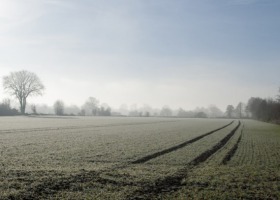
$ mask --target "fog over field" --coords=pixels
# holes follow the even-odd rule
[[[280,12],[280,0],[39,0],[0,0],[0,196],[0,200],[83,199],[143,200],[204,199],[280,199]]]
[[[61,0],[0,0],[0,76],[4,76],[14,71],[25,70],[33,72],[39,76],[46,88],[42,97],[34,97],[29,99],[29,103],[52,105],[58,99],[64,100],[65,104],[81,106],[90,95],[117,109],[123,104],[127,104],[128,108],[135,106],[141,107],[146,104],[157,109],[167,105],[174,109],[181,107],[185,109],[194,109],[198,107],[207,107],[212,104],[218,106],[224,112],[228,104],[236,105],[240,102],[247,102],[250,97],[257,96],[262,98],[275,97],[279,86],[280,20],[279,8],[280,4],[278,0],[265,0],[185,1],[177,0],[173,1],[161,0],[148,1],[144,0],[93,1],[83,0],[78,1],[72,0],[65,1]],[[0,86],[0,98],[10,97]]]

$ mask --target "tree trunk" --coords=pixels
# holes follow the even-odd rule
[[[19,98],[20,108],[20,112],[22,115],[22,111],[23,103],[21,98]]]
[[[23,116],[25,114],[26,104],[26,98],[22,98],[21,100],[20,98],[20,111]]]
[[[26,98],[23,98],[23,103],[22,114],[24,115],[25,114],[26,104]]]

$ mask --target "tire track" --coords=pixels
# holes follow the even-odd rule
[[[226,165],[231,159],[234,155],[238,148],[240,142],[242,138],[244,126],[244,123],[241,130],[241,133],[236,143],[235,144],[230,150],[227,154],[223,159],[221,164]]]
[[[143,199],[138,194],[146,194],[155,195],[165,191],[169,191],[173,190],[182,186],[181,182],[186,175],[186,169],[178,171],[174,176],[166,177],[165,179],[157,181],[152,186],[148,185],[144,185],[138,183],[134,183],[132,179],[128,181],[120,181],[102,177],[103,174],[110,171],[127,167],[134,163],[119,163],[114,166],[107,169],[101,170],[97,172],[93,171],[87,171],[83,170],[77,174],[68,176],[63,176],[56,178],[47,178],[41,182],[32,185],[20,193],[15,194],[10,196],[9,199],[41,199],[50,195],[54,195],[63,190],[71,190],[82,191],[82,188],[76,188],[74,183],[79,183],[78,185],[89,182],[97,183],[103,185],[111,185],[115,187],[132,186],[142,187],[142,189],[136,192],[136,194],[131,197],[126,198],[129,199]],[[228,124],[222,127],[197,137],[187,142],[194,142],[202,138],[226,127],[233,123],[233,121]],[[147,197],[146,199],[151,199]],[[185,142],[180,145],[185,143]]]
[[[191,160],[190,165],[194,165],[194,166],[198,165],[198,164],[203,162],[216,152],[224,146],[235,133],[238,128],[239,128],[241,123],[240,124],[240,120],[238,124],[228,135],[227,135],[218,143],[210,149],[204,152],[197,157],[192,161]]]
[[[97,183],[103,185],[110,185],[118,187],[131,186],[135,186],[135,182],[131,181],[126,182],[122,181],[122,182],[107,178],[103,178],[100,173],[93,171],[87,171],[83,170],[79,173],[74,175],[66,176],[59,177],[58,179],[55,177],[44,179],[40,183],[30,184],[23,192],[19,193],[11,194],[7,199],[17,199],[28,200],[32,199],[36,200],[43,199],[47,199],[48,196],[56,195],[59,191],[65,190],[78,191],[84,191],[80,184],[92,182]],[[94,186],[98,187],[98,185]]]
[[[194,159],[183,169],[178,171],[178,172],[171,176],[169,176],[161,180],[157,180],[157,181],[151,184],[145,185],[143,187],[136,191],[131,195],[126,198],[127,199],[131,200],[144,199],[153,199],[153,197],[155,197],[159,194],[175,191],[181,188],[183,185],[182,183],[183,179],[187,177],[188,171],[192,170],[194,168],[205,161],[225,145],[235,133],[238,128],[239,128],[241,124],[239,120],[238,125],[237,125],[234,129],[215,145],[210,149],[205,151]]]
[[[135,164],[141,164],[146,162],[150,160],[158,157],[172,152],[182,148],[199,140],[220,130],[225,128],[232,124],[235,121],[233,121],[228,124],[224,126],[217,129],[211,131],[199,136],[192,139],[184,142],[180,144],[163,150],[149,155],[143,157],[132,162],[130,163]]]

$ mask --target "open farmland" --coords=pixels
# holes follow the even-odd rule
[[[79,117],[2,117],[0,121],[0,150],[1,154],[0,199],[150,199],[154,199],[219,198],[252,198],[275,199],[280,198],[280,153],[280,126],[248,120],[206,119],[148,118]]]

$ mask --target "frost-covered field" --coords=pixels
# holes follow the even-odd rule
[[[237,178],[243,176],[247,167],[256,169],[256,175],[262,172],[261,167],[265,167],[274,173],[275,177],[270,194],[272,198],[280,196],[276,185],[279,185],[280,175],[275,169],[280,166],[279,148],[280,140],[280,130],[279,126],[252,121],[243,121],[224,119],[188,119],[164,118],[91,117],[0,117],[0,150],[1,154],[0,199],[112,199],[163,198],[172,199],[196,198],[195,194],[220,196],[221,190],[210,190],[216,187],[207,177],[219,172],[234,175],[230,171],[234,171]],[[243,193],[231,192],[231,187],[226,187],[228,194],[238,198],[242,198]],[[267,190],[263,189],[263,194],[253,193],[250,187],[251,197],[258,195],[268,195]],[[215,176],[209,179],[219,182],[219,178]],[[243,187],[245,183],[240,180],[239,184]],[[201,192],[189,192],[197,190]],[[248,184],[253,184],[249,180]]]

